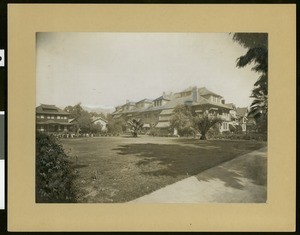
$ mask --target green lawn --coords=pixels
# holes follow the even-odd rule
[[[260,148],[266,146],[266,142],[213,140],[202,141],[195,139],[156,137],[141,136],[137,138],[125,137],[100,137],[96,138],[62,139],[60,140],[65,150],[72,158],[74,170],[79,174],[75,184],[79,190],[78,197],[78,202],[96,202],[100,203],[113,202],[126,202],[142,196],[192,175],[196,175],[201,172],[212,167],[241,155]]]

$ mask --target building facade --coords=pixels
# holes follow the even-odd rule
[[[236,121],[232,110],[234,110],[232,106],[225,104],[225,101],[223,97],[211,91],[204,87],[199,88],[195,87],[190,87],[182,91],[175,93],[171,93],[167,94],[165,93],[161,96],[152,100],[146,99],[136,102],[132,102],[128,101],[124,104],[116,107],[116,109],[112,114],[113,118],[123,118],[124,120],[128,120],[132,118],[140,118],[144,124],[144,128],[157,128],[161,130],[172,131],[175,135],[177,130],[170,130],[170,119],[176,106],[181,105],[187,105],[191,106],[192,110],[200,115],[206,112],[208,112],[222,118],[223,122],[219,127],[220,132],[229,131],[229,125]]]
[[[69,122],[69,113],[59,108],[54,105],[50,105],[42,104],[40,106],[36,107],[36,130],[42,132],[52,133],[65,132],[69,131],[73,124]]]

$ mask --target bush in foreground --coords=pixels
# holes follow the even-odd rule
[[[75,174],[72,171],[71,164],[61,145],[57,143],[56,137],[41,133],[37,133],[36,138],[36,202],[75,202],[75,191],[73,186],[73,182],[75,178]]]

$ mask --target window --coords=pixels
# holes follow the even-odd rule
[[[65,121],[67,118],[68,117],[64,117]]]
[[[50,119],[50,116],[47,116],[47,119]]]
[[[51,119],[54,119],[54,116],[51,116]]]
[[[60,116],[57,116],[57,119],[60,119]]]
[[[228,129],[228,123],[225,123],[224,121],[223,125],[223,129],[226,130]]]
[[[44,115],[41,115],[40,118],[44,119]]]

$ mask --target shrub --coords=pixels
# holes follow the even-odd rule
[[[36,140],[36,202],[75,202],[75,192],[73,183],[75,178],[75,174],[73,173],[71,168],[71,164],[61,145],[57,143],[56,137],[41,133],[37,133]]]

